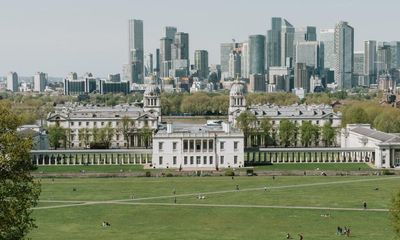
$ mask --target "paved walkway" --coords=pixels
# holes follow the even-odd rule
[[[68,200],[42,200],[39,202],[48,203],[68,203],[66,204],[38,207],[33,208],[34,210],[45,209],[49,209],[81,206],[85,205],[106,204],[120,204],[143,205],[172,206],[186,206],[209,207],[232,207],[255,208],[267,208],[290,209],[302,209],[325,210],[357,211],[366,211],[385,212],[389,209],[370,209],[366,210],[358,208],[340,208],[320,207],[298,206],[278,206],[256,205],[243,205],[205,204],[183,204],[161,203],[153,203],[137,202],[144,200],[164,199],[197,196],[198,196],[199,192],[192,193],[172,195],[147,197],[132,199],[125,199],[106,201],[90,201]],[[303,184],[299,184],[280,186],[268,187],[269,190],[274,189],[281,189],[294,188],[329,185],[336,184],[341,184],[361,182],[377,181],[399,179],[400,177],[383,177],[377,178],[355,180],[351,180],[327,182]],[[206,192],[200,192],[204,195],[209,195],[231,193],[237,192],[264,191],[265,186],[260,188],[250,188],[238,190],[230,190]]]

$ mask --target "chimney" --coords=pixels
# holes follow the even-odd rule
[[[169,134],[173,132],[173,128],[171,123],[168,123],[167,126],[167,133]]]

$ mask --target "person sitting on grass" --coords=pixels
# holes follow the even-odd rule
[[[291,235],[289,234],[291,233],[287,233],[286,238],[287,239],[292,239]]]
[[[302,234],[299,234],[299,240],[303,240],[304,238]]]

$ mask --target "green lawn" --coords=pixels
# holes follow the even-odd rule
[[[369,208],[384,209],[389,207],[391,196],[400,189],[400,178],[380,176],[381,177],[278,177],[274,180],[270,177],[186,177],[164,178],[115,178],[63,179],[41,179],[42,189],[41,199],[48,202],[41,202],[38,207],[55,207],[59,205],[74,205],[78,203],[68,201],[115,201],[113,202],[97,202],[90,205],[79,205],[60,208],[38,209],[33,211],[38,227],[28,236],[34,239],[245,239],[283,239],[288,231],[293,235],[303,233],[306,239],[342,239],[334,234],[337,226],[349,226],[352,230],[353,239],[371,240],[376,239],[394,239],[387,212],[304,209],[286,209],[282,207],[310,207],[351,208],[360,209],[363,201],[367,201]],[[102,221],[108,221],[113,225],[107,229],[100,226]],[[278,206],[278,208],[258,208],[254,206]],[[177,203],[174,204],[173,188],[176,190]],[[199,192],[206,197],[201,200],[197,199]],[[154,199],[141,199],[149,197],[161,197]],[[240,187],[240,191],[235,191],[236,185]],[[330,217],[323,217],[322,214],[330,214]],[[56,203],[50,201],[66,201]],[[126,200],[120,202],[114,200]]]
[[[40,173],[79,173],[83,170],[86,172],[107,173],[124,172],[144,171],[143,170],[143,166],[141,165],[86,165],[67,165],[57,166],[54,165],[50,166],[38,166],[38,168],[33,172]]]
[[[373,170],[370,166],[364,163],[284,163],[282,164],[277,164],[261,166],[257,166],[256,165],[255,170],[265,170],[269,171],[278,170],[318,170],[316,169],[323,171],[333,170],[338,171],[346,171],[369,170]]]

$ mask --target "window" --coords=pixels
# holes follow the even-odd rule
[[[116,134],[116,140],[119,141],[120,135],[118,134]]]
[[[159,142],[158,144],[159,148],[159,151],[162,151],[163,149],[163,142]]]
[[[74,126],[74,122],[71,122],[71,126]]]
[[[201,140],[197,140],[195,141],[196,147],[196,152],[200,152],[201,150]]]
[[[173,150],[177,150],[177,142],[173,142]]]
[[[207,151],[207,140],[203,140],[203,152]]]
[[[189,147],[190,151],[194,151],[194,140],[189,140]]]
[[[224,156],[220,156],[220,163],[221,165],[224,164]]]
[[[78,126],[81,126],[81,122],[78,122]]]
[[[214,144],[212,139],[210,140],[209,140],[208,144],[209,142],[208,146],[209,144],[209,149],[208,147],[209,151],[213,151],[213,148]]]
[[[187,165],[187,156],[184,156],[184,165]]]
[[[237,164],[238,156],[234,156],[234,164]]]
[[[89,126],[89,122],[86,122],[86,126]]]
[[[161,155],[159,158],[159,165],[162,165],[163,163],[163,157]]]
[[[183,143],[183,148],[184,152],[187,152],[188,150],[188,140],[184,140]]]
[[[175,156],[173,156],[173,165],[176,165],[177,161],[177,157]]]
[[[94,120],[93,125],[96,126],[97,124],[96,120],[95,122]]]
[[[104,122],[101,122],[101,126],[104,126]]]
[[[319,120],[317,120],[316,122],[317,126],[319,124]]]
[[[196,158],[196,164],[201,164],[201,158],[202,157],[198,156]]]
[[[207,163],[207,156],[203,156],[203,164],[206,165]]]
[[[213,164],[213,156],[210,156],[209,159],[209,163],[210,165]]]
[[[192,156],[190,156],[190,164],[193,165],[194,163],[194,157]]]
[[[220,150],[224,150],[224,148],[225,142],[220,142]]]
[[[238,150],[238,146],[239,142],[237,141],[235,141],[234,144],[234,150],[237,151]]]

